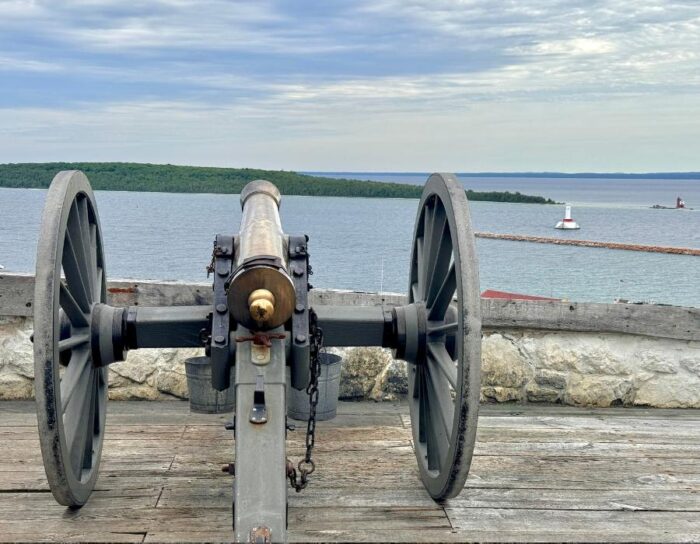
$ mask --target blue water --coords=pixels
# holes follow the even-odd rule
[[[700,258],[695,257],[478,239],[481,287],[584,301],[609,302],[618,298],[700,307]],[[477,202],[470,203],[475,230],[679,246],[700,248],[700,211],[651,210],[647,206],[653,202],[672,204],[679,193],[689,205],[700,209],[700,183],[689,181],[673,182],[641,180],[591,180],[597,189],[591,193],[588,180],[506,180],[500,189],[518,190],[574,203],[574,216],[583,228],[576,232],[561,232],[552,227],[563,215],[563,206]],[[238,195],[143,193],[101,191],[96,193],[105,241],[108,277],[120,278],[206,281],[205,266],[209,262],[214,235],[218,232],[236,233],[241,218]],[[281,212],[285,232],[309,235],[313,269],[312,283],[319,287],[406,292],[408,261],[418,200],[320,197],[283,197]],[[0,188],[0,262],[6,271],[33,272],[38,228],[45,190]],[[465,184],[476,189],[493,188],[474,185],[469,178]],[[551,192],[537,188],[547,185],[557,189]],[[623,200],[630,183],[634,187]]]

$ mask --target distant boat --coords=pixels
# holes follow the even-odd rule
[[[652,209],[676,209],[693,210],[693,208],[688,208],[684,200],[679,196],[677,198],[675,207],[665,206],[658,204],[651,206]]]
[[[580,229],[580,227],[576,221],[571,217],[571,206],[566,204],[565,209],[565,215],[564,219],[558,222],[555,226],[556,229],[573,230]]]

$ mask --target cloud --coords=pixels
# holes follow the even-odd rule
[[[694,3],[602,0],[496,2],[481,0],[270,1],[88,0],[59,2],[10,0],[0,3],[0,115],[4,133],[33,134],[41,144],[32,147],[39,161],[43,149],[69,149],[71,142],[86,142],[91,152],[104,157],[113,149],[126,159],[138,152],[125,137],[163,142],[154,154],[168,156],[167,143],[195,136],[211,143],[215,136],[230,146],[241,146],[238,130],[298,151],[302,142],[327,149],[319,134],[339,145],[364,148],[362,123],[382,133],[385,140],[403,141],[405,135],[385,132],[378,120],[397,131],[424,126],[441,133],[437,121],[454,129],[451,119],[477,124],[497,123],[521,134],[507,114],[529,126],[533,118],[517,115],[517,111],[538,112],[540,125],[560,126],[562,110],[585,123],[582,107],[593,113],[625,105],[625,122],[632,127],[636,118],[649,119],[649,104],[668,102],[664,119],[656,120],[672,137],[674,122],[678,134],[688,134],[686,120],[698,116],[697,102],[687,98],[700,93],[700,7]],[[56,127],[70,127],[71,141],[59,145],[63,132]],[[32,126],[50,129],[46,139]],[[209,151],[198,155],[219,163]],[[377,149],[392,147],[377,140]],[[576,130],[562,129],[572,139]],[[396,154],[396,169],[404,158]]]

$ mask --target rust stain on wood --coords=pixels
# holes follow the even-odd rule
[[[121,294],[125,293],[130,294],[137,293],[137,287],[135,286],[131,286],[129,287],[124,288],[118,287],[112,287],[108,288],[108,292],[112,294]]]

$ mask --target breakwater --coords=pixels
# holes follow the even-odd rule
[[[581,406],[607,406],[700,407],[700,309],[666,306],[482,299],[483,342],[482,347],[482,401],[487,402],[552,402]],[[32,331],[33,277],[29,275],[0,274],[0,399],[32,398],[34,366],[30,335]],[[180,399],[188,396],[184,364],[185,358],[202,354],[202,349],[146,349],[130,352],[127,361],[110,366],[109,372],[110,399]],[[346,348],[334,351],[343,357],[340,396],[346,399],[394,400],[407,394],[406,364],[393,359],[389,350],[378,348]],[[134,305],[145,306],[211,304],[211,285],[164,282],[113,281],[109,283],[109,302],[116,306]],[[335,304],[348,305],[396,305],[405,303],[404,295],[318,289],[310,292],[311,305]]]
[[[547,244],[576,246],[647,252],[683,255],[700,256],[700,249],[651,245],[633,244],[613,242],[598,241],[574,239],[566,239],[549,237],[483,232],[476,232],[475,236],[479,238],[503,240],[527,242]]]

